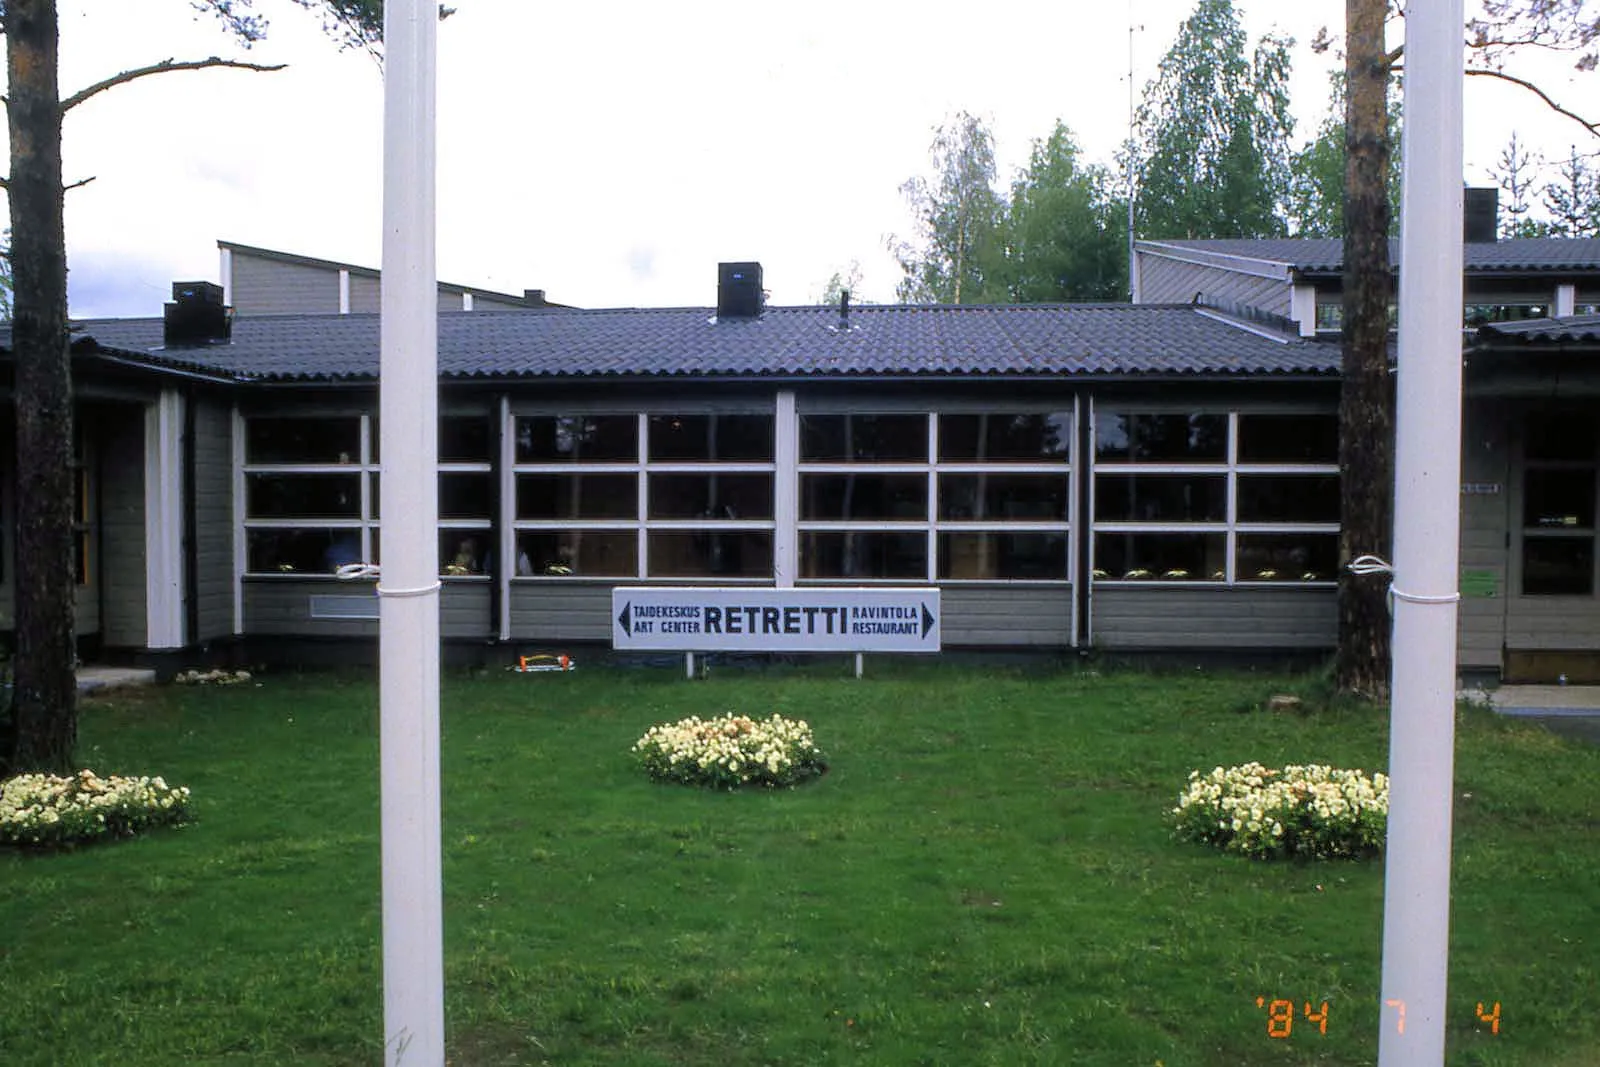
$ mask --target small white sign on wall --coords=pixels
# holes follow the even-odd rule
[[[941,648],[940,591],[935,588],[814,588],[800,589],[665,587],[619,587],[612,590],[613,649],[646,651],[857,652],[935,653]]]

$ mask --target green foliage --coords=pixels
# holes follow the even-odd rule
[[[1013,183],[1008,203],[996,190],[993,140],[983,122],[963,112],[940,130],[931,150],[937,181],[914,177],[901,186],[919,223],[916,241],[890,240],[905,275],[896,292],[902,301],[933,303],[1018,303],[1124,299],[1126,295],[1126,202],[1119,197],[1115,181],[1105,167],[1085,163],[1071,131],[1059,120],[1048,137],[1034,142],[1029,163]]]
[[[344,48],[376,49],[382,42],[383,18],[383,0],[291,0],[303,8],[322,13],[324,31]],[[247,46],[265,39],[268,28],[267,20],[254,11],[255,0],[190,0],[195,9],[214,15],[230,32]],[[441,7],[441,18],[446,13]]]
[[[810,725],[802,720],[788,720],[777,714],[761,722],[746,716],[726,715],[708,721],[692,716],[674,723],[653,726],[632,748],[645,772],[657,780],[726,790],[751,785],[771,788],[792,786],[826,772],[826,761],[814,741]]]
[[[930,150],[935,175],[932,181],[917,175],[900,186],[916,220],[915,242],[891,238],[890,245],[905,275],[896,290],[901,301],[911,303],[970,304],[1004,301],[1006,295],[1002,277],[1004,205],[994,188],[996,169],[992,134],[981,119],[963,111],[938,129]]]
[[[1287,92],[1290,40],[1271,34],[1262,38],[1247,61],[1244,34],[1230,0],[1201,0],[1160,65],[1158,77],[1148,88],[1136,119],[1137,231],[1150,238],[1261,237],[1282,235],[1286,228],[1283,213],[1290,181],[1290,139],[1294,133]]]
[[[1298,237],[1342,238],[1344,234],[1344,208],[1347,152],[1344,113],[1344,75],[1339,71],[1329,76],[1332,95],[1329,114],[1320,123],[1315,138],[1291,157],[1286,213],[1292,235]],[[1392,236],[1398,234],[1401,158],[1397,151],[1389,156],[1388,184]],[[1398,144],[1402,114],[1399,99],[1392,99],[1388,106],[1388,135],[1392,144]]]
[[[1549,216],[1550,236],[1577,238],[1600,236],[1600,178],[1589,161],[1594,158],[1580,155],[1574,147],[1559,168],[1556,180],[1547,181],[1544,190],[1544,205]]]
[[[1019,303],[1070,301],[1109,301],[1127,298],[1126,203],[1117,196],[1114,176],[1102,166],[1085,163],[1070,129],[1058,120],[1049,137],[1034,142],[1028,167],[1013,184],[1006,231],[1008,237],[1005,276],[1010,300]]]

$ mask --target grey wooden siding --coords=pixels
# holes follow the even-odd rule
[[[1492,575],[1495,593],[1493,597],[1464,595],[1458,607],[1458,665],[1464,668],[1500,668],[1508,600],[1507,541],[1510,479],[1505,405],[1491,401],[1467,401],[1463,414],[1462,482],[1472,489],[1461,496],[1460,571]],[[1498,486],[1498,493],[1486,491]]]
[[[196,401],[194,416],[194,518],[197,587],[188,592],[196,601],[197,632],[187,636],[193,643],[230,635],[233,630],[234,539],[231,411],[221,402]]]
[[[308,579],[286,580],[268,578],[244,580],[244,628],[250,635],[314,637],[377,637],[379,627],[374,583]],[[445,582],[440,595],[440,635],[445,638],[489,638],[496,632],[490,617],[490,584],[481,582]],[[371,618],[349,617],[363,613],[362,606]],[[316,617],[322,613],[346,617]]]
[[[547,643],[572,642],[609,642],[611,638],[611,584],[599,584],[512,582],[510,597],[510,632],[513,640]]]
[[[263,315],[301,313],[337,313],[339,309],[339,275],[337,270],[255,256],[236,250],[231,255],[232,273],[230,299],[237,315]]]
[[[144,407],[138,405],[96,409],[92,416],[97,433],[100,536],[98,540],[100,559],[91,563],[91,586],[98,581],[101,612],[98,628],[106,646],[143,648],[147,643],[147,555],[146,551]],[[86,627],[94,624],[80,596],[78,627],[80,633],[94,632]]]
[[[381,309],[381,288],[379,279],[375,276],[361,275],[352,272],[349,281],[349,313],[379,313]]]
[[[1102,586],[1095,589],[1092,599],[1094,646],[1109,650],[1222,650],[1237,649],[1270,650],[1334,649],[1337,635],[1336,591],[1328,587],[1259,587],[1177,588],[1154,586]]]
[[[1236,302],[1284,316],[1290,315],[1292,288],[1281,279],[1263,278],[1224,269],[1143,255],[1140,260],[1140,303],[1190,303],[1199,292],[1206,300]]]
[[[1008,647],[1067,647],[1071,641],[1072,588],[1066,586],[1032,587],[1018,584],[1002,586],[944,586],[941,595],[943,643],[945,647],[1003,646]]]
[[[379,626],[377,619],[312,618],[312,596],[371,597],[375,608],[374,584],[370,582],[340,582],[336,580],[282,580],[268,579],[245,579],[243,589],[244,629],[249,635],[324,637],[362,636],[377,638]]]

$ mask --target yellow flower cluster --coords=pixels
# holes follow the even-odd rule
[[[1179,835],[1249,855],[1262,857],[1293,854],[1320,857],[1364,855],[1381,849],[1388,808],[1389,782],[1381,772],[1369,777],[1359,770],[1347,770],[1319,764],[1289,765],[1278,771],[1253,762],[1228,768],[1218,766],[1208,773],[1190,772],[1188,786],[1171,812]]]
[[[101,777],[86,769],[68,777],[39,774],[20,775],[0,782],[0,844],[42,846],[66,844],[102,836],[130,835],[151,826],[183,822],[188,816],[189,788],[169,786],[162,777]]]
[[[775,715],[763,721],[740,715],[728,715],[709,720],[693,717],[652,727],[632,748],[652,777],[729,788],[745,784],[788,785],[821,771],[823,762],[808,723]]]

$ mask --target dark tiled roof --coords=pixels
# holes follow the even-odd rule
[[[1600,270],[1600,239],[1524,238],[1465,244],[1463,248],[1465,270],[1471,272],[1528,272],[1551,273]],[[1342,268],[1343,242],[1338,239],[1285,239],[1236,239],[1149,241],[1142,244],[1171,246],[1280,264],[1302,273],[1333,273]],[[1391,263],[1398,265],[1399,241],[1391,239],[1389,252]]]
[[[1583,315],[1555,318],[1540,318],[1484,325],[1478,329],[1479,339],[1488,344],[1510,342],[1526,344],[1600,344],[1600,315]]]
[[[444,378],[956,376],[1220,376],[1336,373],[1340,361],[1336,344],[1273,337],[1189,306],[1071,305],[928,307],[894,306],[852,308],[849,328],[841,331],[836,307],[769,308],[759,319],[717,322],[711,309],[491,311],[440,314],[438,367]],[[234,322],[231,344],[162,350],[160,320],[103,320],[80,323],[81,332],[125,357],[183,368],[200,368],[243,380],[357,380],[374,378],[379,370],[379,321],[377,315],[241,317]]]

